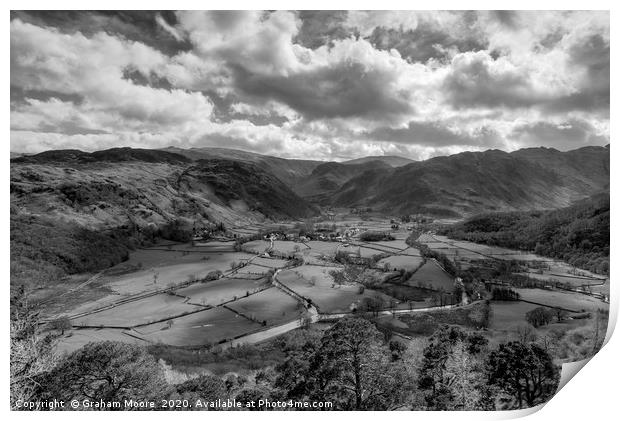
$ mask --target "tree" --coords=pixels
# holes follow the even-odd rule
[[[391,340],[389,343],[389,348],[391,355],[392,362],[393,361],[397,361],[402,359],[404,354],[407,349],[407,346],[403,343],[399,341],[395,340]]]
[[[538,339],[538,335],[535,328],[530,324],[523,322],[519,322],[514,328],[515,335],[517,339],[517,341],[523,344],[528,344],[534,342]]]
[[[419,389],[426,391],[425,400],[429,408],[437,410],[464,409],[486,409],[488,405],[485,398],[489,395],[485,392],[486,383],[482,381],[483,375],[482,365],[476,362],[486,348],[487,340],[481,335],[476,333],[470,334],[456,327],[443,326],[430,337],[428,345],[424,349],[418,384]],[[463,396],[463,389],[468,389],[471,395],[466,402]]]
[[[23,289],[16,300],[19,302],[13,303],[14,297],[11,298],[10,343],[10,404],[12,409],[17,409],[16,405],[18,401],[24,402],[36,400],[39,379],[49,368],[54,366],[58,359],[53,352],[52,335],[36,334],[38,317],[29,304],[23,301]]]
[[[235,397],[235,399],[242,404],[242,408],[247,410],[254,411],[267,410],[266,406],[258,406],[259,401],[267,399],[269,396],[269,391],[262,388],[255,387],[253,388],[245,388],[239,391]]]
[[[453,410],[465,410],[469,411],[480,410],[490,410],[494,409],[493,394],[493,390],[487,386],[483,362],[480,357],[469,352],[467,345],[463,342],[458,342],[453,348],[445,364],[445,376],[450,393],[451,399],[446,409]]]
[[[527,312],[525,316],[527,322],[536,328],[550,323],[553,319],[553,311],[547,308],[543,307],[539,307]]]
[[[198,398],[211,402],[221,399],[223,400],[228,398],[228,391],[225,383],[221,378],[214,376],[204,374],[180,384],[176,385],[177,392],[185,399],[190,399],[194,400]]]
[[[52,329],[60,330],[61,331],[61,335],[64,335],[65,331],[72,328],[72,323],[71,321],[68,317],[64,316],[56,319],[50,322],[49,324]]]
[[[372,312],[375,317],[377,317],[379,312],[382,311],[385,304],[384,299],[380,296],[373,296],[371,297],[365,297],[362,301],[362,307],[365,311]]]
[[[316,399],[331,400],[340,409],[367,410],[386,410],[404,402],[408,389],[406,369],[401,362],[391,362],[389,351],[383,343],[383,336],[369,320],[358,318],[345,318],[337,323],[325,333],[321,340],[321,346],[314,354],[310,368],[313,379],[311,398]]]
[[[135,401],[158,401],[167,397],[170,391],[163,375],[163,371],[152,356],[147,352],[145,347],[113,341],[92,342],[65,357],[59,364],[41,379],[40,399],[56,399],[68,401],[72,399],[110,402],[115,401],[120,402],[131,399]]]
[[[310,370],[310,364],[314,354],[320,345],[318,338],[309,335],[311,331],[307,330],[302,330],[291,336],[294,338],[285,345],[286,359],[276,367],[277,375],[274,385],[285,392],[287,398],[294,399],[300,399],[307,398],[316,384],[314,377],[314,372]]]
[[[335,283],[339,285],[354,283],[359,280],[364,271],[364,268],[354,265],[346,264],[343,270],[338,271],[334,269],[328,273],[333,277]]]
[[[559,368],[555,366],[549,353],[535,343],[525,344],[518,342],[509,342],[505,344],[500,344],[498,348],[490,353],[487,360],[487,367],[489,375],[489,384],[497,386],[510,397],[507,403],[510,408],[517,408],[530,407],[545,402],[556,392],[559,381]]]
[[[568,312],[565,310],[559,307],[555,307],[553,310],[555,314],[557,321],[557,322],[561,322],[568,316]]]

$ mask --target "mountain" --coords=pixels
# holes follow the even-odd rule
[[[329,196],[336,191],[349,180],[362,174],[367,171],[378,170],[382,170],[386,171],[393,168],[381,160],[374,160],[361,164],[348,164],[333,162],[329,162],[323,163],[315,167],[311,174],[295,186],[295,190],[300,196],[308,198],[313,201],[320,203],[329,202]]]
[[[265,171],[269,172],[274,175],[290,187],[293,187],[310,175],[315,168],[324,162],[320,161],[290,159],[286,159],[238,150],[222,148],[196,148],[184,149],[173,147],[169,147],[162,150],[181,155],[191,160],[195,160],[219,158],[246,162],[254,164]]]
[[[195,224],[237,226],[272,220],[287,220],[305,218],[318,214],[318,210],[296,194],[282,181],[256,164],[241,160],[218,158],[193,160],[183,155],[167,151],[124,148],[115,148],[91,153],[74,150],[60,150],[12,159],[10,173],[11,281],[13,285],[45,286],[59,282],[68,274],[99,271],[127,259],[130,250],[138,246],[152,244],[153,239],[188,240]]]
[[[562,259],[573,265],[601,274],[609,275],[610,219],[610,200],[608,192],[594,196],[562,209],[545,211],[498,213],[477,215],[447,228],[443,233],[452,238],[517,249],[533,251],[541,255]]]
[[[398,167],[406,165],[416,161],[404,157],[396,156],[385,155],[383,156],[371,156],[359,158],[341,162],[342,164],[349,165],[354,165],[363,164],[374,161],[380,161],[392,167]]]
[[[242,161],[235,161],[228,159],[209,159],[197,161],[196,165],[191,166],[183,172],[177,180],[180,190],[194,194],[203,193],[203,197],[211,198],[215,202],[219,201],[223,205],[242,212],[250,211],[259,213],[273,219],[302,218],[313,216],[318,213],[317,209],[298,196],[276,176],[261,169],[258,165]]]
[[[256,164],[226,159],[192,160],[183,155],[167,151],[124,148],[116,148],[90,153],[74,150],[51,151],[11,160],[11,205],[24,213],[66,220],[91,229],[106,229],[131,224],[141,226],[152,224],[161,225],[177,219],[198,220],[236,224],[267,218],[276,219],[304,218],[317,212],[314,207],[299,197],[279,179]]]
[[[255,220],[257,216],[280,219],[305,217],[316,212],[315,208],[300,197],[318,204],[341,207],[363,206],[390,213],[425,213],[449,216],[466,216],[482,212],[557,208],[567,206],[596,192],[609,190],[609,147],[586,147],[565,152],[549,148],[528,148],[509,153],[497,150],[459,153],[393,167],[395,157],[363,158],[342,163],[287,159],[222,148],[168,148],[160,150],[117,148],[89,153],[76,150],[56,150],[11,159],[11,166],[34,166],[26,174],[46,174],[38,189],[59,188],[48,183],[67,184],[72,179],[71,170],[83,178],[75,181],[80,187],[78,197],[83,193],[85,182],[99,183],[107,178],[129,191],[127,198],[137,194],[147,195],[156,204],[163,194],[166,200],[179,205],[179,209],[163,207],[144,221],[156,223],[171,220],[187,200],[176,196],[188,195],[198,202],[207,200],[211,207],[207,215],[217,221]],[[196,186],[198,192],[175,190],[173,186],[180,174],[197,178],[187,185]],[[108,215],[102,220],[136,218],[133,208],[127,211],[118,205],[113,217]],[[10,187],[17,192],[33,181],[17,178]],[[100,220],[80,215],[79,220],[85,219],[98,226]],[[109,199],[114,199],[114,190],[110,188]],[[230,186],[227,190],[220,180],[225,180]],[[200,165],[210,165],[201,173]],[[140,206],[150,209],[148,203]]]
[[[22,156],[11,160],[12,163],[49,164],[56,164],[79,163],[83,164],[101,162],[127,162],[131,161],[157,163],[183,164],[191,162],[190,159],[182,155],[166,151],[146,149],[135,149],[127,147],[115,148],[88,153],[78,150],[52,150],[43,152],[35,155]]]
[[[509,153],[497,150],[490,150],[483,152],[466,152],[449,156],[438,157],[387,170],[367,171],[349,180],[331,196],[331,205],[348,207],[363,206],[395,214],[402,213],[426,213],[448,216],[464,216],[482,212],[516,210],[549,209],[567,206],[596,192],[609,189],[609,149],[602,147],[588,147],[566,152],[543,148],[527,149]]]

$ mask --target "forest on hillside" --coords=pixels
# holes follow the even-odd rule
[[[609,275],[610,218],[610,204],[608,193],[592,197],[565,208],[546,211],[491,213],[474,216],[462,222],[443,229],[440,233],[453,238],[491,245],[531,251],[544,256],[561,259],[577,267],[600,274]]]

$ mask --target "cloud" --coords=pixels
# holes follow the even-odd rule
[[[511,136],[513,140],[524,146],[538,146],[542,144],[553,145],[562,150],[568,150],[581,147],[594,145],[599,146],[603,146],[609,143],[609,136],[605,133],[601,133],[589,122],[582,120],[573,119],[559,124],[544,122],[538,122],[526,124],[516,127]]]
[[[158,13],[158,14],[155,15],[155,20],[158,25],[164,30],[170,34],[174,39],[178,41],[183,41],[184,37],[178,30],[169,24],[168,23],[162,15]]]
[[[158,12],[154,11],[87,11],[71,10],[69,11],[11,11],[11,20],[16,19],[42,27],[53,27],[62,33],[71,34],[79,32],[88,37],[101,32],[129,40],[139,42],[170,55],[190,49],[192,45],[186,40],[175,37],[162,23],[167,23],[171,29],[177,22],[175,12],[165,11]]]
[[[456,53],[464,51],[477,51],[482,49],[486,46],[482,41],[471,35],[460,36],[456,37],[429,22],[421,21],[414,30],[409,30],[380,27],[376,27],[368,38],[372,45],[376,48],[384,50],[396,49],[405,59],[416,62],[426,62],[430,59],[442,60],[449,58]]]
[[[179,25],[187,33],[199,56],[218,59],[228,64],[242,67],[256,73],[285,75],[300,68],[302,64],[299,54],[304,48],[296,48],[291,39],[297,35],[301,23],[294,13],[281,11],[267,14],[257,11],[216,11],[200,12],[190,11],[178,13]]]
[[[346,39],[356,35],[355,31],[346,27],[345,24],[348,13],[347,11],[335,11],[305,10],[299,12],[299,19],[303,22],[297,35],[293,41],[307,48],[315,49],[325,45],[333,45],[334,41]]]
[[[44,28],[14,20],[11,24],[11,85],[17,87],[26,95],[32,92],[47,92],[46,100],[27,98],[13,105],[11,115],[12,127],[17,129],[48,130],[56,124],[56,132],[71,123],[72,132],[91,132],[95,131],[112,132],[131,130],[152,130],[203,123],[209,120],[214,105],[199,92],[189,92],[177,89],[160,89],[134,83],[125,77],[127,69],[148,76],[158,68],[166,65],[168,58],[161,53],[143,44],[119,39],[101,32],[88,38],[80,33],[64,34],[52,29]]]
[[[499,106],[512,107],[528,107],[547,100],[550,96],[549,87],[536,87],[536,82],[527,71],[513,64],[509,59],[502,57],[495,59],[486,51],[470,52],[459,54],[453,58],[448,72],[443,82],[443,88],[446,93],[449,103],[457,108],[481,107],[495,107]]]
[[[330,66],[325,66],[305,72],[296,73],[287,77],[254,75],[238,68],[235,79],[237,87],[246,95],[277,100],[291,107],[309,119],[358,117],[377,118],[391,118],[413,113],[408,91],[398,89],[391,71],[380,69],[366,69],[362,63],[341,63]]]
[[[91,150],[105,146],[211,146],[234,147],[282,156],[339,159],[367,154],[400,154],[416,158],[494,147],[510,150],[536,144],[564,149],[609,141],[609,13],[603,12],[540,11],[494,12],[286,11],[88,12],[11,12],[11,148],[16,151],[38,151],[52,147],[74,147]]]
[[[495,147],[501,144],[501,137],[494,130],[484,127],[471,133],[453,128],[446,127],[444,123],[435,121],[421,122],[410,121],[405,128],[396,128],[382,127],[369,132],[366,136],[371,139],[397,143],[440,147],[451,146]]]

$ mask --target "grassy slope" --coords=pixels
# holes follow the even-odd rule
[[[429,213],[437,215],[470,215],[485,211],[527,210],[562,207],[609,187],[609,148],[590,147],[567,152],[541,148],[524,150],[511,153],[494,150],[482,152],[468,152],[416,162],[394,169],[366,172],[348,181],[333,196],[333,203],[339,206],[368,206],[379,210],[384,209],[394,213]]]
[[[602,274],[609,274],[610,215],[609,194],[602,194],[568,207],[551,211],[497,213],[476,216],[448,228],[445,232],[449,237],[492,245],[534,251],[538,254],[561,259],[576,266]]]
[[[16,285],[40,286],[56,282],[67,274],[97,271],[118,263],[126,258],[130,248],[144,240],[153,240],[159,229],[180,220],[190,231],[194,221],[233,224],[247,224],[263,220],[267,217],[292,219],[312,215],[316,210],[293,193],[289,188],[269,173],[248,163],[237,163],[227,160],[196,162],[170,152],[119,148],[90,154],[79,151],[52,151],[11,161],[11,284]]]

